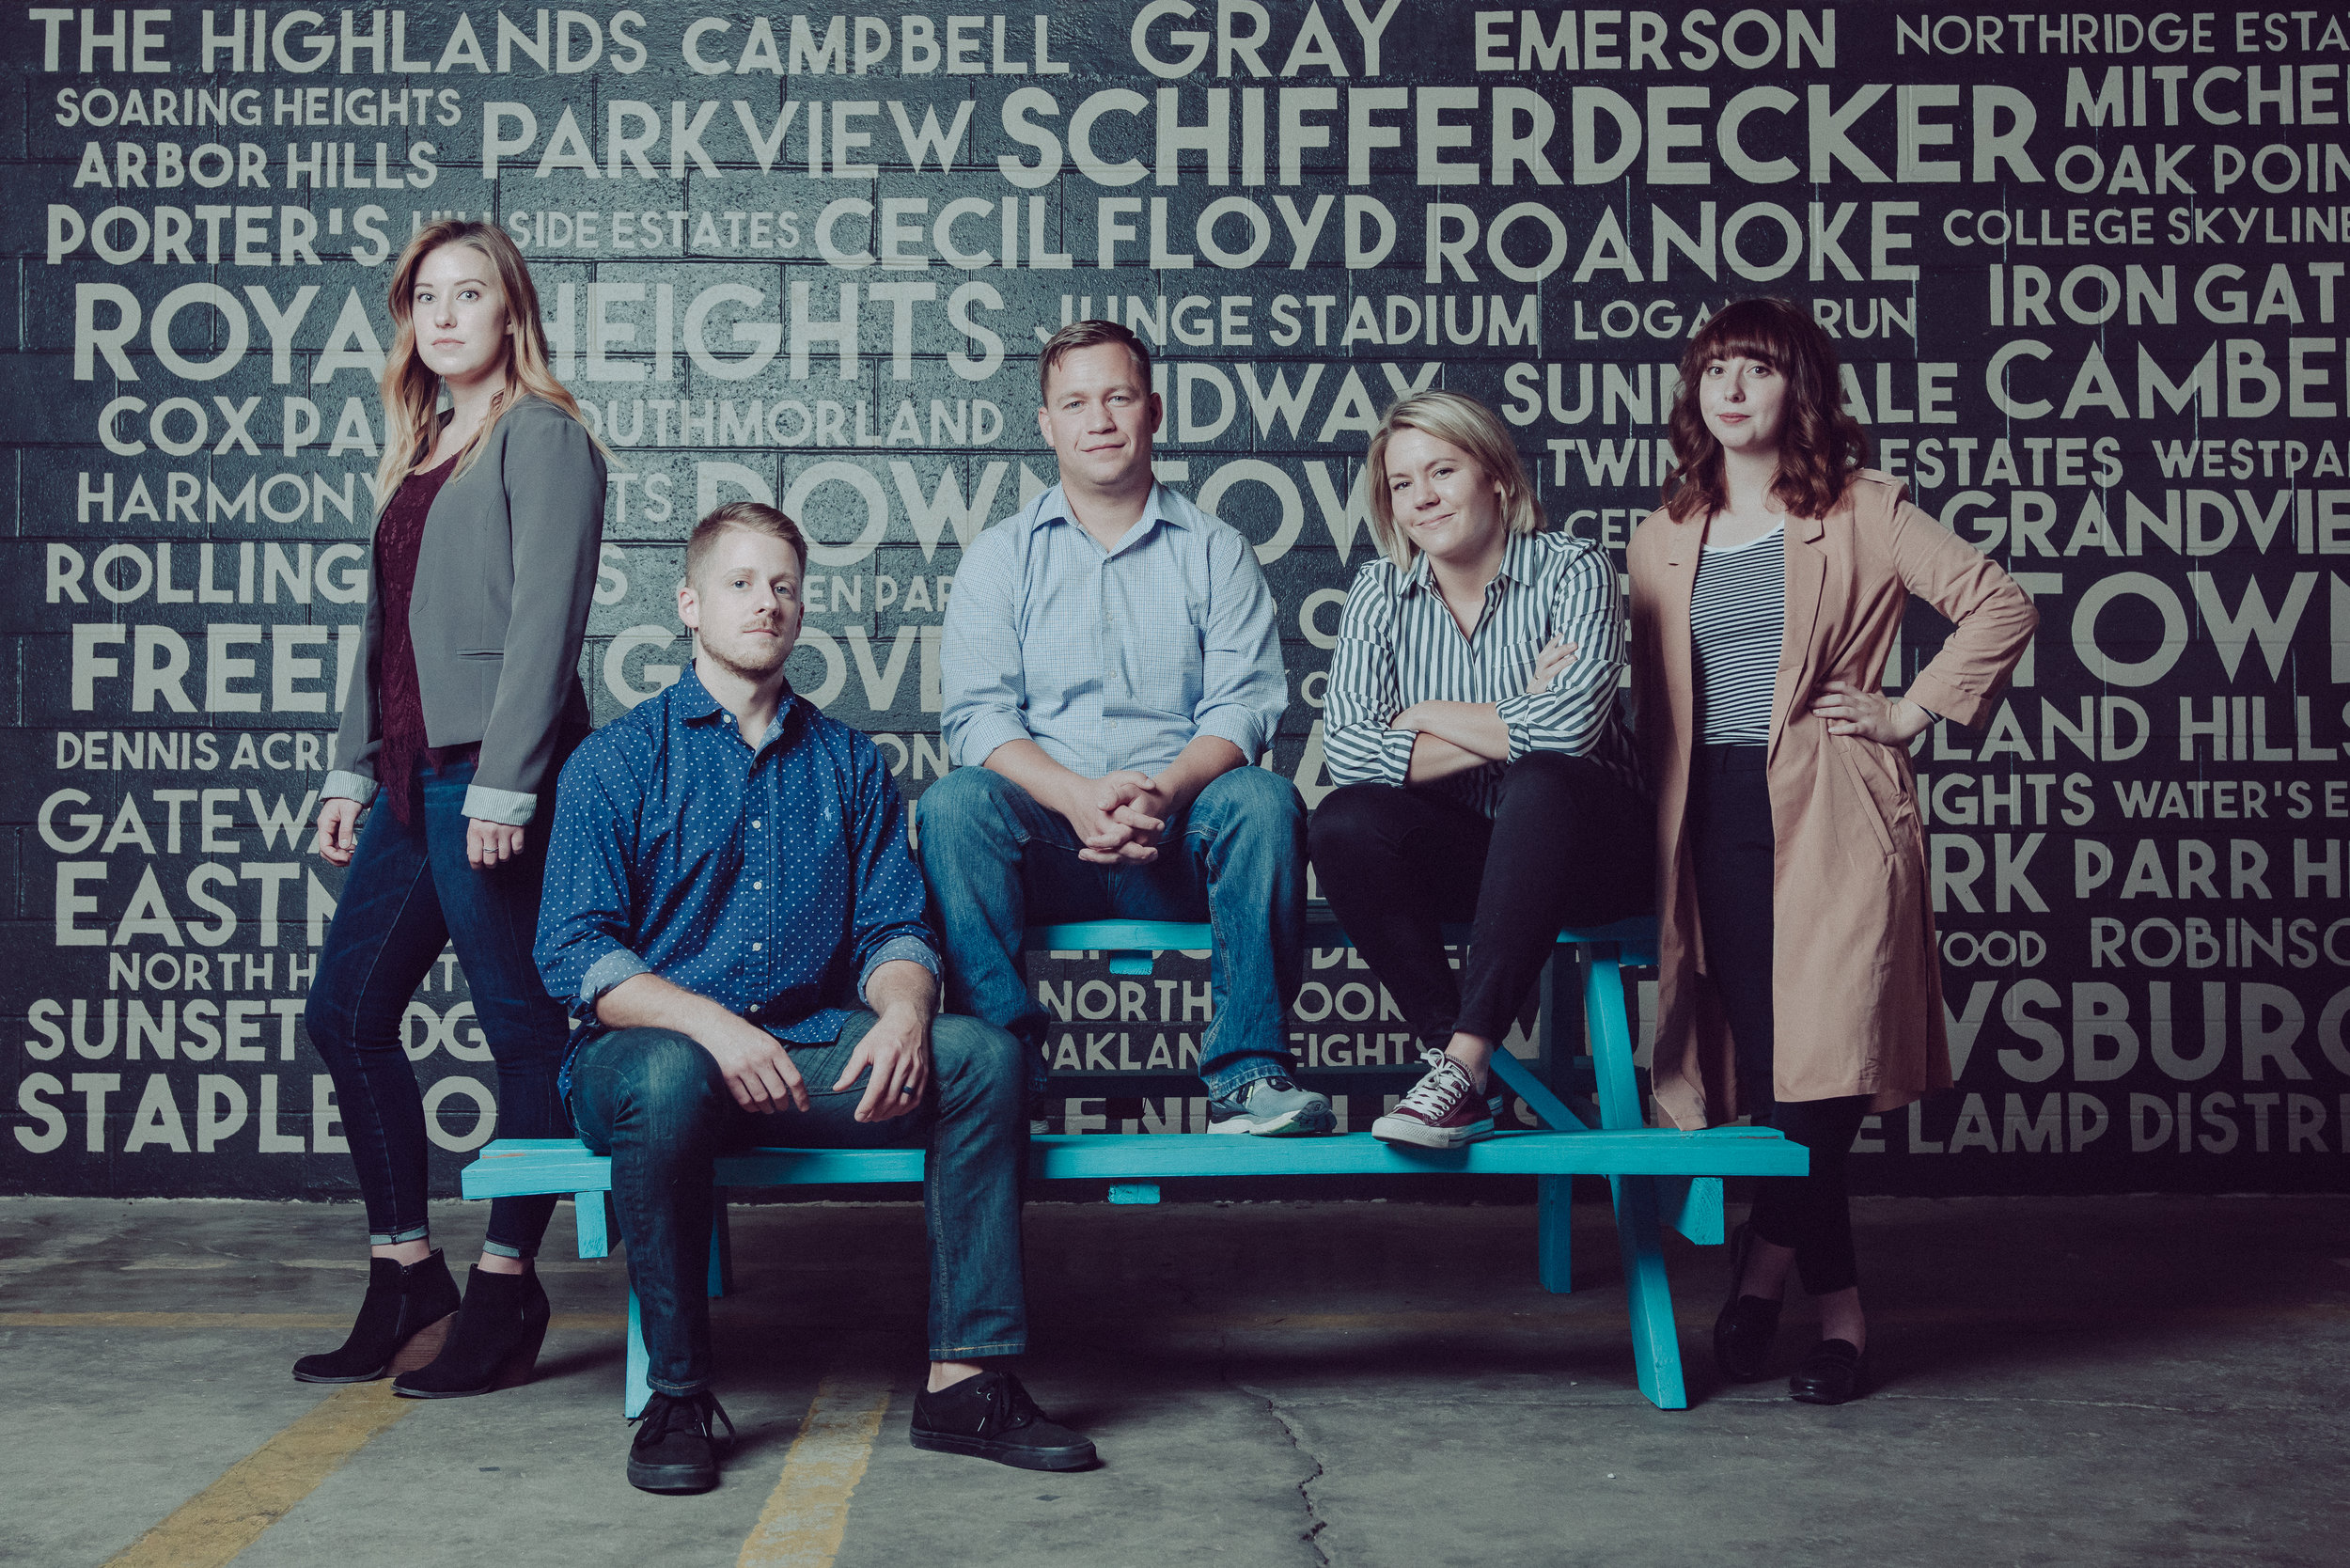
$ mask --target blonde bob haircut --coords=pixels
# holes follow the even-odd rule
[[[1455,392],[1431,391],[1402,399],[1388,408],[1368,447],[1366,478],[1371,528],[1382,551],[1400,571],[1409,571],[1419,552],[1393,515],[1391,492],[1385,476],[1385,454],[1389,441],[1399,431],[1413,429],[1462,449],[1501,488],[1500,505],[1508,532],[1529,535],[1546,527],[1546,516],[1510,433],[1495,412],[1479,400]]]

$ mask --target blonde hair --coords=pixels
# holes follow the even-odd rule
[[[487,222],[444,220],[422,228],[403,248],[389,282],[389,306],[396,333],[379,386],[386,416],[386,439],[376,477],[380,510],[428,454],[437,431],[441,379],[419,356],[412,313],[416,274],[431,253],[446,244],[465,244],[485,257],[495,269],[509,327],[505,386],[494,397],[489,416],[460,453],[454,474],[462,474],[478,455],[499,418],[526,393],[540,397],[585,425],[578,403],[550,369],[538,296],[521,251],[504,232]],[[609,460],[611,454],[590,431],[590,439]]]
[[[1365,478],[1371,529],[1384,554],[1400,570],[1409,570],[1419,552],[1393,516],[1391,494],[1383,469],[1388,441],[1401,430],[1415,430],[1465,450],[1487,476],[1501,486],[1500,505],[1509,533],[1538,533],[1547,525],[1544,511],[1508,431],[1491,408],[1476,399],[1455,392],[1431,391],[1402,399],[1388,408],[1368,448]]]

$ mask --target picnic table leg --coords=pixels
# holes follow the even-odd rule
[[[609,1256],[609,1232],[606,1192],[598,1190],[575,1192],[574,1196],[575,1226],[578,1256],[583,1259],[600,1259]]]
[[[713,1205],[713,1221],[708,1270],[707,1294],[710,1298],[724,1297],[732,1289],[730,1234],[725,1193],[721,1189]]]
[[[1682,1371],[1675,1318],[1662,1252],[1655,1177],[1644,1176],[1610,1178],[1633,1336],[1636,1370],[1642,1392],[1660,1409],[1685,1409],[1688,1403]]]
[[[649,1371],[650,1361],[643,1337],[639,1299],[632,1287],[628,1301],[628,1319],[623,1417],[633,1419],[642,1413],[650,1399]]]
[[[1573,1178],[1568,1176],[1538,1177],[1539,1277],[1543,1289],[1552,1294],[1572,1294],[1571,1220]]]
[[[1658,1408],[1682,1409],[1687,1406],[1672,1304],[1662,1252],[1658,1178],[1646,1176],[1610,1178],[1639,1386]],[[1632,1130],[1643,1126],[1621,972],[1621,955],[1614,947],[1594,946],[1589,956],[1585,990],[1586,1020],[1592,1046],[1602,1127]]]

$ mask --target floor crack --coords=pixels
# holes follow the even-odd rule
[[[1320,1538],[1328,1522],[1319,1513],[1310,1487],[1326,1473],[1320,1457],[1308,1446],[1297,1423],[1289,1416],[1271,1392],[1235,1381],[1231,1385],[1251,1397],[1263,1401],[1267,1413],[1279,1424],[1294,1450],[1312,1466],[1311,1473],[1299,1482],[1296,1488],[1309,1527],[1299,1537],[1313,1553],[1315,1561],[1329,1568],[1336,1560]]]

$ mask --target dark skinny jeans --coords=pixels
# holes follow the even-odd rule
[[[552,808],[551,792],[525,835],[525,853],[500,866],[479,870],[468,864],[463,805],[475,764],[458,761],[434,772],[420,762],[421,806],[405,823],[380,795],[361,831],[306,1008],[306,1029],[337,1085],[337,1105],[363,1196],[372,1245],[390,1245],[428,1236],[428,1150],[422,1097],[404,1048],[404,1019],[411,998],[446,947],[453,942],[481,1031],[496,1066],[496,1136],[510,1138],[553,1138],[571,1135],[556,1080],[569,1034],[565,1009],[547,995],[532,956]],[[550,1195],[493,1200],[484,1250],[514,1258],[534,1257],[557,1200]]]
[[[1536,750],[1507,765],[1493,819],[1433,789],[1369,783],[1345,786],[1325,797],[1309,823],[1311,855],[1321,890],[1422,1043],[1441,1049],[1457,1030],[1500,1044],[1566,926],[1607,923],[1650,908],[1653,835],[1649,808],[1637,794],[1589,759]],[[1471,947],[1458,976],[1448,962],[1441,924],[1473,919]]]
[[[1858,1283],[1849,1209],[1847,1168],[1849,1151],[1869,1105],[1866,1095],[1786,1103],[1773,1098],[1774,1030],[1773,989],[1775,835],[1764,773],[1764,745],[1701,745],[1694,758],[1687,819],[1692,838],[1699,912],[1708,966],[1732,1035],[1741,1105],[1768,1108],[1768,1123],[1810,1152],[1810,1174],[1800,1178],[1757,1178],[1749,1224],[1762,1240],[1793,1249],[1803,1286],[1814,1297],[1851,1288]]]

